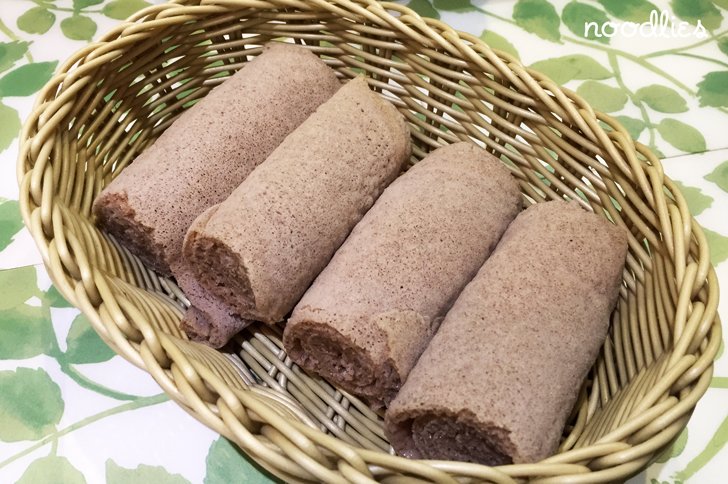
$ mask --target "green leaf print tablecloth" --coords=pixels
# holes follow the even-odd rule
[[[0,483],[190,483],[269,482],[270,477],[245,458],[228,442],[204,427],[168,400],[148,375],[112,353],[78,312],[54,290],[36,249],[19,216],[15,168],[21,122],[31,110],[34,95],[51,76],[59,62],[149,2],[141,0],[0,0]],[[663,156],[666,173],[678,182],[697,220],[704,226],[723,290],[719,312],[725,315],[728,302],[728,33],[728,0],[491,0],[404,0],[422,15],[440,18],[457,29],[470,32],[582,95],[596,108],[617,116],[634,137]],[[728,457],[728,358],[720,352],[712,384],[680,438],[658,462],[629,482],[634,483],[727,483],[724,470]],[[666,12],[682,28],[657,37],[647,30],[636,36],[632,30],[649,21],[652,10]],[[593,28],[585,32],[585,22],[594,22]]]

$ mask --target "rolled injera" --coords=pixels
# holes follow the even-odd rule
[[[177,283],[184,291],[191,304],[186,311],[180,325],[181,329],[194,341],[202,342],[215,348],[219,348],[225,345],[233,335],[249,325],[251,321],[240,318],[232,308],[201,285],[194,275],[188,260],[182,257],[171,266]],[[214,205],[198,216],[194,223],[200,220],[207,220],[211,214],[215,212],[218,205]]]
[[[192,305],[186,311],[180,325],[181,329],[194,341],[202,342],[215,348],[219,348],[225,345],[232,336],[250,324],[250,321],[243,319],[236,315],[233,309],[203,287],[194,276],[188,263],[183,261],[180,263],[176,263],[172,269],[178,284],[183,290]],[[204,217],[216,209],[216,205],[202,213],[199,217]]]
[[[385,431],[394,449],[401,455],[416,458],[456,460],[493,465],[534,462],[551,455],[557,448],[563,428],[577,397],[580,386],[606,337],[611,312],[617,300],[627,248],[627,231],[573,203],[557,201],[534,205],[520,214],[506,231],[493,254],[459,296],[427,348],[423,353],[385,415]]]
[[[375,407],[387,405],[395,395],[462,288],[473,278],[521,207],[521,195],[517,182],[499,160],[475,145],[462,142],[436,150],[390,185],[353,231],[295,308],[284,332],[284,345],[290,357],[301,366],[320,375],[350,392],[364,397]]]
[[[274,323],[282,320],[298,301],[313,280],[326,265],[353,227],[401,170],[410,153],[409,130],[404,119],[393,106],[370,90],[362,77],[349,82],[297,129],[219,206],[195,220],[185,239],[184,254],[200,284],[233,309],[235,314],[243,319]]]
[[[147,265],[164,275],[170,275],[172,266],[180,257],[185,234],[193,220],[207,208],[222,201],[297,127],[322,103],[331,97],[340,86],[334,72],[315,55],[303,48],[289,44],[270,43],[264,52],[186,111],[104,189],[94,202],[93,210],[101,227],[112,234]]]

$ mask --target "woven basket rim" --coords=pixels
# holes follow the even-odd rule
[[[595,444],[561,453],[535,464],[494,467],[460,463],[434,462],[425,463],[354,448],[323,433],[319,434],[302,424],[267,415],[260,402],[266,397],[234,389],[212,374],[204,376],[208,388],[224,402],[237,402],[261,416],[285,436],[302,435],[338,455],[338,469],[308,471],[325,480],[364,480],[371,477],[367,466],[388,467],[439,482],[452,482],[454,475],[491,479],[495,482],[514,482],[513,478],[543,476],[545,482],[556,482],[567,475],[575,482],[599,482],[625,478],[647,466],[680,432],[709,383],[722,329],[717,313],[718,282],[710,262],[704,232],[689,212],[686,201],[674,183],[664,174],[659,159],[645,146],[631,139],[622,124],[610,116],[593,110],[579,95],[559,86],[545,76],[526,67],[510,55],[490,48],[478,37],[454,30],[439,20],[423,18],[406,6],[369,0],[180,0],[145,8],[69,58],[37,96],[33,111],[22,128],[17,169],[22,217],[39,248],[49,274],[63,296],[83,311],[101,337],[126,359],[149,372],[173,399],[199,420],[241,445],[243,430],[229,423],[241,418],[237,408],[219,408],[227,427],[214,427],[202,407],[185,399],[185,394],[205,392],[178,388],[175,372],[163,366],[173,360],[180,371],[205,372],[188,361],[167,336],[149,327],[134,344],[119,345],[121,335],[111,333],[91,293],[100,292],[102,301],[115,301],[114,291],[82,254],[71,254],[78,266],[91,269],[72,276],[59,260],[52,221],[61,211],[49,195],[46,155],[50,154],[50,137],[58,128],[67,108],[87,77],[110,56],[135,38],[187,20],[247,7],[267,12],[285,8],[340,15],[359,15],[373,24],[462,57],[482,66],[489,63],[514,84],[525,86],[542,95],[539,100],[570,119],[577,128],[592,134],[609,149],[618,146],[626,155],[637,184],[645,190],[662,228],[670,229],[661,232],[676,269],[680,292],[676,312],[686,315],[702,303],[700,321],[689,321],[677,334],[671,354],[658,364],[662,378],[672,374],[674,385],[662,389],[659,379],[651,393],[656,399],[676,385],[684,391],[666,411],[678,415],[664,430],[645,440],[623,441],[664,413],[649,413],[667,400],[645,409],[642,415],[623,424]],[[257,455],[250,456],[278,476],[291,476]],[[308,462],[317,451],[305,447],[298,450],[300,462]],[[703,336],[699,349],[685,336],[686,332]],[[693,239],[700,252],[696,261],[689,248]],[[600,120],[613,129],[609,135],[599,125]],[[155,354],[153,348],[164,348],[168,354]],[[704,294],[705,303],[699,301],[699,294]],[[628,434],[630,424],[635,430]],[[589,467],[579,463],[589,461]]]

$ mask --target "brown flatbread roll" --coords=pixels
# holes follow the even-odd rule
[[[410,152],[409,130],[404,119],[394,107],[369,89],[365,80],[360,78],[349,82],[297,129],[206,219],[196,220],[185,238],[184,253],[201,285],[232,308],[240,318],[272,323],[281,321],[290,311],[351,230],[400,171]]]
[[[195,277],[187,259],[182,257],[173,264],[172,269],[178,285],[185,293],[192,305],[187,310],[181,322],[180,326],[192,340],[205,343],[215,348],[219,348],[223,346],[237,333],[249,325],[252,321],[244,319],[235,314],[235,310],[203,287]],[[200,224],[204,225],[212,214],[216,212],[218,204],[207,209],[194,220],[191,229]]]
[[[521,207],[521,196],[518,184],[499,160],[475,145],[462,142],[436,150],[390,185],[357,226],[293,311],[284,332],[284,344],[290,357],[302,367],[319,374],[350,392],[365,397],[373,406],[384,406],[390,402],[436,330],[442,318],[464,286],[473,278]]]
[[[579,388],[606,337],[611,312],[617,299],[627,248],[627,231],[573,204],[557,201],[534,205],[520,214],[506,231],[493,254],[460,295],[388,410],[385,419],[385,430],[395,450],[401,455],[416,458],[456,460],[495,465],[538,461],[552,454],[556,449],[566,420],[575,402]]]
[[[215,348],[219,348],[223,346],[237,333],[249,325],[251,321],[243,319],[234,314],[233,310],[204,288],[199,283],[186,266],[177,265],[173,270],[178,284],[182,288],[192,305],[187,309],[180,325],[190,338],[195,341],[203,342]]]
[[[263,53],[207,95],[178,118],[162,135],[115,178],[96,199],[93,208],[99,225],[118,239],[147,265],[164,275],[171,275],[171,266],[180,257],[185,234],[192,221],[205,209],[224,200],[272,151],[322,103],[332,96],[340,86],[334,72],[315,55],[303,48],[289,44],[273,43],[266,46]]]

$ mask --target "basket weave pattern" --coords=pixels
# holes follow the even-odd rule
[[[401,5],[364,0],[184,0],[147,8],[68,60],[42,91],[22,133],[18,172],[23,217],[60,292],[87,315],[96,330],[119,354],[148,371],[172,398],[199,420],[236,443],[263,466],[286,481],[369,482],[373,479],[397,482],[413,477],[438,482],[533,479],[542,482],[600,482],[623,479],[648,465],[684,428],[696,403],[708,387],[722,334],[717,316],[718,288],[704,236],[675,185],[665,176],[659,160],[610,116],[595,112],[582,99],[504,53],[495,52],[477,38],[420,16]],[[283,352],[279,327],[252,326],[234,340],[235,353],[225,354],[188,340],[177,326],[188,301],[172,281],[156,276],[111,237],[94,228],[90,209],[94,197],[187,107],[261,52],[261,45],[272,40],[294,41],[315,51],[344,79],[366,72],[370,85],[398,108],[412,125],[413,163],[441,145],[464,140],[477,142],[506,162],[530,202],[569,198],[629,229],[630,247],[621,295],[608,338],[580,394],[558,453],[540,463],[494,467],[452,462],[417,462],[390,455],[379,417],[358,400],[301,371]]]

